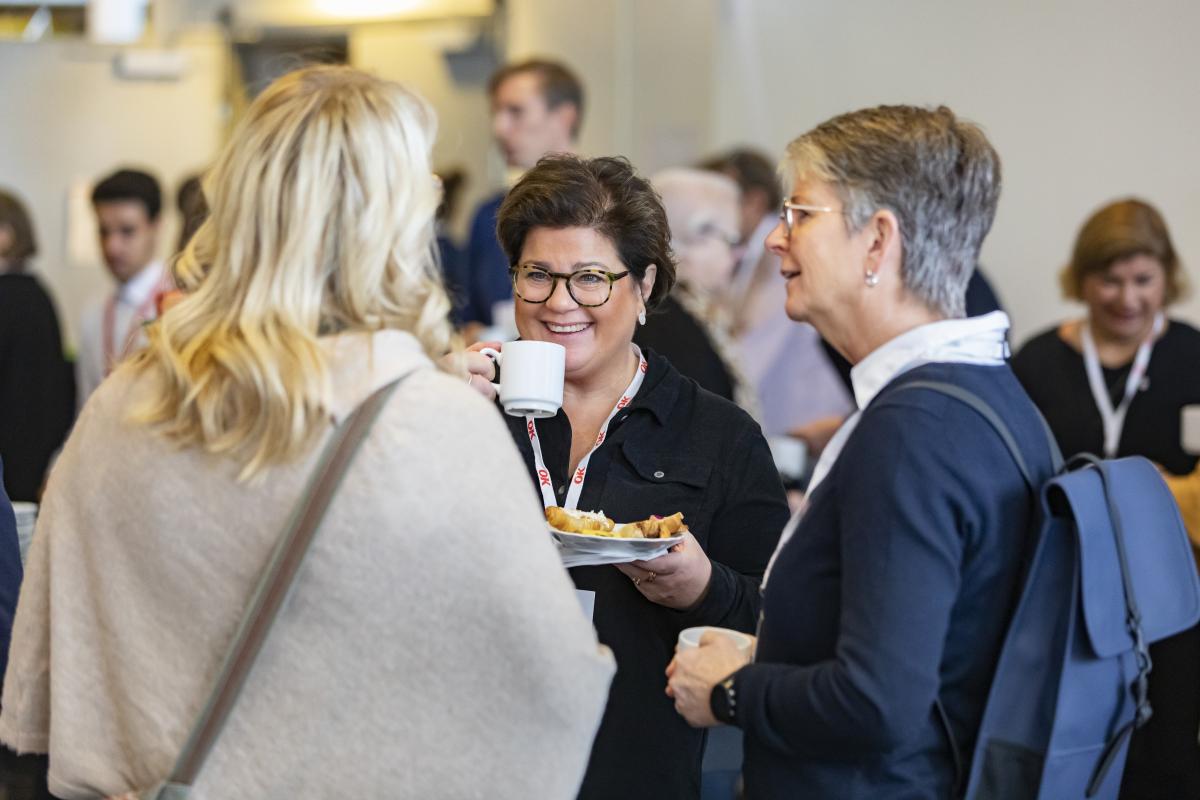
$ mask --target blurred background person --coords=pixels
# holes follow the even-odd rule
[[[51,457],[63,442],[73,420],[75,408],[75,386],[71,367],[64,357],[61,330],[54,303],[43,285],[30,269],[29,261],[39,252],[33,226],[23,203],[13,194],[0,189],[0,455],[5,461],[4,485],[11,500],[37,501]]]
[[[675,286],[635,332],[634,341],[665,356],[682,374],[696,381],[699,385],[757,415],[757,399],[751,387],[739,376],[738,357],[730,337],[730,320],[724,298],[736,259],[733,248],[738,241],[738,187],[730,178],[698,169],[671,169],[656,174],[650,181],[661,198],[671,230],[671,247],[678,260]]]
[[[20,596],[0,717],[0,740],[20,751],[50,751],[50,791],[65,798],[105,796],[153,787],[168,774],[209,692],[257,580],[331,432],[370,394],[402,377],[349,469],[193,794],[199,797],[573,797],[579,785],[613,668],[583,616],[549,537],[529,489],[520,461],[494,411],[459,379],[440,373],[429,359],[451,346],[448,305],[433,258],[433,217],[439,199],[429,160],[436,119],[425,101],[402,87],[345,67],[312,67],[283,76],[254,101],[205,182],[213,212],[175,267],[187,296],[149,328],[149,347],[105,380],[80,418],[49,483]]]
[[[15,613],[22,576],[22,568],[15,516],[9,499],[4,488],[4,481],[0,481],[0,670],[6,669],[13,619]],[[0,476],[4,476],[6,464],[0,459]]]
[[[859,110],[824,122],[789,144],[784,168],[792,183],[781,223],[767,240],[787,276],[787,314],[808,322],[855,363],[853,375],[858,410],[837,433],[819,461],[805,508],[788,523],[763,583],[763,614],[752,664],[724,636],[711,636],[696,649],[678,653],[668,684],[681,713],[694,725],[736,724],[745,734],[745,787],[749,797],[947,798],[953,796],[956,774],[945,729],[932,709],[939,699],[961,752],[971,753],[1013,603],[1036,503],[1000,434],[969,405],[926,388],[904,388],[918,380],[948,383],[984,398],[1010,429],[1037,484],[1054,474],[1046,435],[1033,405],[1006,363],[1008,319],[1002,312],[965,320],[965,288],[995,213],[1000,191],[1000,159],[978,126],[959,120],[950,110],[892,106]]]
[[[76,370],[78,406],[82,407],[95,389],[119,362],[145,345],[144,324],[155,318],[158,296],[171,288],[162,261],[157,257],[162,205],[162,194],[158,181],[145,171],[122,169],[102,179],[94,187],[91,198],[96,217],[100,247],[104,262],[116,285],[111,294],[85,311],[81,322]]]
[[[452,305],[452,319],[457,327],[461,327],[465,320],[468,292],[463,249],[454,240],[449,229],[450,221],[454,216],[466,179],[466,173],[460,168],[455,167],[437,172],[442,188],[442,199],[436,214],[436,240],[444,283]]]
[[[653,560],[570,569],[576,588],[591,596],[598,639],[613,649],[618,667],[580,796],[588,800],[694,798],[699,794],[705,737],[677,716],[663,690],[663,674],[681,630],[696,625],[716,625],[751,632],[758,618],[760,575],[787,517],[785,498],[767,445],[755,421],[737,406],[697,386],[660,354],[633,344],[634,332],[671,291],[676,274],[666,214],[651,185],[623,159],[552,156],[544,158],[515,185],[500,209],[498,233],[512,266],[517,326],[522,339],[558,343],[566,349],[563,407],[554,418],[503,417],[545,505],[600,511],[620,523],[681,512],[691,532],[671,552]],[[490,398],[495,372],[491,359],[472,351],[467,359],[473,386]]]
[[[1150,203],[1130,198],[1108,204],[1092,214],[1077,234],[1071,258],[1060,277],[1064,297],[1084,303],[1087,316],[1064,322],[1031,338],[1012,361],[1014,370],[1048,422],[1065,456],[1085,452],[1101,457],[1146,456],[1172,476],[1185,476],[1197,467],[1197,456],[1183,449],[1181,421],[1183,407],[1200,403],[1200,330],[1166,314],[1187,288],[1184,273],[1162,216]],[[1154,711],[1149,723],[1133,732],[1122,787],[1123,799],[1200,797],[1200,627],[1151,644],[1150,702]]]
[[[15,517],[4,487],[5,481],[0,479],[0,671],[6,667],[12,624],[22,577],[22,568]],[[50,798],[45,788],[44,772],[47,766],[46,758],[39,756],[19,757],[12,751],[0,745],[0,797],[28,800],[41,800]],[[0,454],[0,477],[7,478],[3,458]]]
[[[532,59],[504,66],[490,78],[488,88],[491,110],[492,132],[510,171],[518,174],[532,168],[545,154],[574,152],[584,113],[584,91],[582,83],[572,70],[562,63],[543,59]],[[496,236],[497,214],[506,193],[507,187],[479,205],[472,218],[465,256],[465,276],[470,290],[464,313],[468,338],[473,338],[486,327],[496,325],[506,332],[511,327],[512,289],[508,271],[510,266]],[[501,318],[494,317],[498,305],[501,311]]]
[[[766,238],[779,222],[781,189],[774,163],[760,152],[745,148],[738,148],[705,161],[701,165],[731,177],[740,187],[740,220],[741,254],[725,298],[731,313],[740,369],[756,390],[764,433],[768,436],[792,434],[805,440],[815,455],[829,434],[853,408],[850,391],[842,384],[821,348],[821,340],[810,324],[791,321],[784,310],[787,288],[780,271],[780,258],[766,247]]]
[[[176,204],[180,219],[179,231],[174,252],[180,254],[210,213],[204,197],[201,174],[194,174],[182,181],[176,193]]]

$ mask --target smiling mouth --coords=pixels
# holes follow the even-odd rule
[[[578,333],[583,331],[590,327],[592,323],[559,324],[544,322],[544,324],[551,333],[562,335],[566,335]]]

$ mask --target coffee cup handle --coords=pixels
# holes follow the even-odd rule
[[[502,353],[495,349],[486,347],[481,349],[477,352],[490,358],[495,362],[498,367],[502,365]],[[499,383],[493,382],[492,381],[492,385],[499,394],[500,388]],[[496,371],[498,375],[498,369]]]

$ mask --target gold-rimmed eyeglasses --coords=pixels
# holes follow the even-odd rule
[[[534,265],[520,265],[510,268],[514,294],[523,301],[535,304],[548,302],[560,279],[565,282],[569,295],[579,305],[585,307],[597,307],[605,304],[610,299],[614,283],[629,274],[628,270],[616,273],[594,268],[586,268],[570,273],[554,273]]]
[[[785,227],[786,232],[790,236],[795,224],[802,221],[807,217],[815,213],[832,213],[839,210],[828,206],[822,206],[794,203],[790,201],[784,201],[779,216]]]

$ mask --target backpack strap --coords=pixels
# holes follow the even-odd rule
[[[1136,728],[1140,728],[1151,718],[1153,711],[1148,698],[1148,677],[1153,667],[1142,625],[1142,619],[1128,561],[1128,552],[1119,508],[1110,489],[1111,484],[1110,465],[1092,454],[1079,454],[1072,459],[1096,468],[1105,496],[1109,518],[1113,531],[1121,576],[1126,609],[1126,626],[1134,645],[1134,655],[1137,674],[1132,687],[1135,700],[1135,713],[1133,719],[1121,727],[1108,741],[1087,788],[1086,797],[1091,798],[1098,792],[1108,771],[1121,751],[1125,740]]]
[[[986,420],[1004,443],[1036,502],[1040,491],[1040,485],[1036,483],[1025,458],[1010,429],[991,405],[977,394],[954,384],[940,381],[917,380],[901,384],[895,391],[924,389],[950,397],[970,407]],[[939,697],[934,702],[935,714],[947,737],[955,769],[955,778],[952,793],[952,797],[960,797],[965,789],[966,769],[961,750],[952,730],[947,712]],[[1061,452],[1045,418],[1039,412],[1038,417],[1045,434],[1055,474],[1061,471],[1063,464]]]
[[[945,382],[918,380],[905,383],[895,390],[926,389],[951,397],[969,406],[983,417],[1000,437],[1008,449],[1027,485],[1036,495],[1040,490],[1040,486],[1034,482],[1023,455],[1010,429],[990,404],[978,395],[957,385]],[[1043,415],[1039,412],[1037,416],[1045,434],[1054,473],[1059,474],[1065,464],[1055,437]]]

